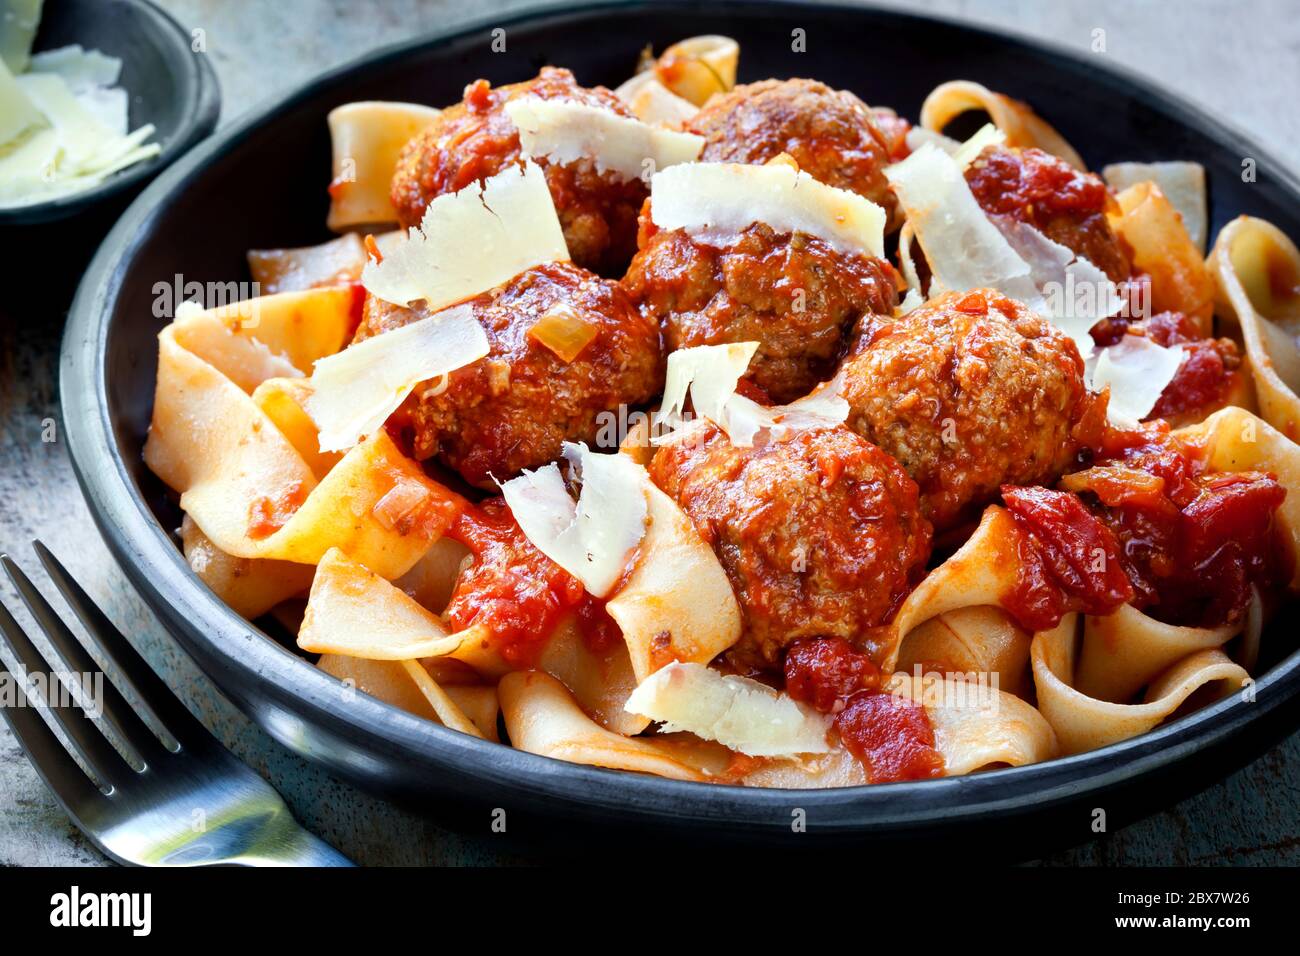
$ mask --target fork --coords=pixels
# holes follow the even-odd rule
[[[351,866],[346,858],[296,823],[279,794],[257,774],[238,760],[196,720],[43,544],[35,540],[34,547],[47,574],[87,632],[100,657],[127,682],[164,734],[156,736],[142,716],[101,672],[92,657],[9,555],[0,555],[0,562],[36,623],[55,650],[63,667],[51,666],[5,606],[0,602],[0,640],[24,673],[19,681],[0,659],[0,680],[14,688],[0,704],[0,711],[35,768],[79,829],[105,854],[120,864],[143,866],[241,865],[253,866]],[[101,699],[91,707],[131,754],[121,753],[88,715],[84,684],[72,675],[93,681]],[[71,750],[96,779],[92,780],[37,712],[45,708],[66,734]],[[55,681],[25,686],[28,675],[52,672],[67,693],[51,694]]]

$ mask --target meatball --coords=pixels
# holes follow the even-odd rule
[[[653,481],[680,504],[702,536],[715,550],[736,594],[743,617],[743,635],[728,657],[741,670],[778,670],[786,647],[802,638],[839,637],[855,643],[881,662],[874,629],[886,623],[923,572],[930,548],[930,526],[918,512],[918,488],[893,458],[841,425],[827,430],[799,432],[786,440],[748,448],[735,447],[720,430],[660,449],[648,468]]]
[[[1005,217],[1033,226],[1049,238],[1088,259],[1116,283],[1128,279],[1131,270],[1129,253],[1108,222],[1105,209],[1115,203],[1102,180],[1092,174],[1076,170],[1063,160],[1035,148],[1017,149],[990,145],[967,168],[965,176],[975,198],[983,210],[992,217]]]
[[[553,263],[528,270],[500,287],[469,302],[491,345],[488,356],[450,374],[445,384],[435,381],[419,384],[389,424],[407,439],[417,459],[436,455],[473,485],[489,489],[526,468],[533,468],[559,458],[563,441],[595,442],[601,413],[619,406],[641,404],[661,392],[664,381],[664,360],[657,326],[639,314],[617,283],[597,277],[570,263]],[[425,317],[427,313],[390,304],[370,296],[357,338],[362,339]],[[579,332],[580,350],[566,362],[532,332],[542,318]]]
[[[1019,303],[989,289],[943,295],[891,323],[867,323],[842,366],[842,392],[851,407],[847,425],[897,459],[921,488],[923,514],[941,531],[973,516],[973,511],[995,498],[1002,483],[1028,485],[1054,482],[1084,444],[1092,444],[1104,418],[1104,405],[1085,387],[1083,362],[1073,341]]]
[[[484,79],[467,86],[463,101],[443,111],[431,126],[412,139],[402,151],[392,182],[391,199],[405,228],[420,223],[430,200],[494,175],[521,159],[520,136],[503,107],[512,99],[527,97],[572,101],[613,111],[622,116],[633,116],[619,98],[603,87],[588,89],[578,86],[569,70],[547,67],[534,80],[492,89]],[[636,249],[637,213],[649,190],[640,179],[626,180],[613,171],[600,171],[590,157],[557,166],[540,157],[534,160],[544,171],[572,260],[603,275],[620,276]]]
[[[756,340],[759,344],[746,376],[780,404],[802,396],[831,375],[855,322],[868,314],[891,314],[898,298],[889,264],[870,256],[841,253],[819,239],[800,233],[780,235],[764,224],[754,224],[724,249],[692,239],[684,230],[656,231],[647,214],[643,219],[642,243],[623,284],[644,315],[660,323],[667,349]]]
[[[793,157],[802,169],[821,182],[860,194],[894,214],[895,200],[883,171],[890,161],[890,144],[869,107],[854,95],[809,79],[767,80],[736,87],[728,93],[712,97],[686,125],[686,130],[706,138],[701,161],[763,164],[784,152]]]

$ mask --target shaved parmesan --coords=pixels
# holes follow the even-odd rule
[[[994,288],[1033,307],[1041,301],[1029,275],[1031,271],[981,209],[970,190],[959,165],[951,157],[927,143],[906,159],[884,170],[896,192],[933,273],[930,294],[984,288]]]
[[[28,67],[30,49],[40,21],[42,0],[0,0],[0,65],[15,73],[19,73]],[[0,107],[6,105],[0,100]],[[0,108],[0,116],[5,111]],[[0,136],[0,143],[5,140]]]
[[[0,59],[0,146],[10,143],[26,130],[42,123],[42,114],[30,100],[4,62]]]
[[[1181,216],[1183,223],[1194,242],[1203,254],[1207,248],[1208,228],[1205,170],[1199,163],[1182,161],[1169,161],[1150,163],[1124,163],[1108,165],[1103,170],[1103,177],[1108,185],[1119,191],[1143,181],[1154,181]]]
[[[547,557],[582,581],[587,591],[597,597],[605,597],[623,575],[632,555],[645,533],[647,509],[644,469],[625,454],[594,454],[583,444],[566,443],[564,453],[583,485],[576,504],[570,496],[558,466],[553,463],[501,484],[503,496],[527,538]]]
[[[688,389],[696,415],[711,421],[727,433],[730,441],[738,447],[751,447],[758,432],[766,431],[771,439],[778,441],[798,431],[832,427],[846,421],[849,409],[848,402],[841,396],[838,378],[822,385],[808,396],[784,406],[765,406],[737,394],[736,388],[757,348],[757,341],[678,349],[669,355],[663,400],[656,424],[674,425],[674,430],[651,439],[654,445],[674,443],[695,432],[698,423],[683,423],[683,412]]]
[[[1172,381],[1184,358],[1183,350],[1179,346],[1162,347],[1144,336],[1125,335],[1118,344],[1101,350],[1096,358],[1091,377],[1092,387],[1099,391],[1109,385],[1110,391],[1108,414],[1111,422],[1120,428],[1133,428],[1151,412],[1167,385]]]
[[[119,87],[92,87],[75,93],[75,99],[85,112],[117,136],[127,136],[129,129],[129,107],[128,96],[125,90]]]
[[[651,181],[651,207],[653,223],[665,230],[681,229],[705,241],[727,242],[758,221],[781,233],[801,232],[819,238],[841,252],[882,257],[886,214],[882,208],[855,193],[829,186],[786,164],[776,163],[761,166],[721,163],[690,163],[672,167],[656,174]]]
[[[378,430],[419,382],[450,373],[489,354],[488,340],[470,305],[461,305],[365,340],[316,362],[311,380],[313,392],[305,407],[319,429],[319,447],[322,452],[344,451]]]
[[[379,298],[402,307],[421,299],[428,309],[437,309],[499,286],[532,267],[554,261],[568,261],[569,254],[544,175],[537,165],[527,161],[522,168],[514,165],[480,185],[476,182],[456,193],[440,196],[430,201],[420,226],[409,231],[408,240],[387,253],[382,262],[368,262],[361,275],[365,288]]]
[[[32,55],[28,69],[32,73],[51,73],[59,75],[74,93],[80,93],[95,87],[113,87],[118,81],[123,61],[96,50],[85,50],[78,43]]]
[[[829,752],[826,736],[829,724],[820,714],[762,683],[742,677],[724,675],[702,664],[673,662],[650,675],[631,693],[624,709],[662,723],[664,732],[686,731],[751,756],[779,757]]]
[[[1099,320],[1118,313],[1124,302],[1118,290],[1100,269],[1065,246],[1054,242],[1030,225],[1001,217],[995,221],[986,215],[969,188],[958,161],[932,145],[925,144],[905,160],[885,169],[908,216],[908,224],[923,248],[932,274],[930,294],[990,287],[1018,300],[1053,324],[1074,341],[1082,357],[1087,358],[1095,347],[1089,331]],[[978,133],[967,145],[981,138]]]
[[[525,97],[509,101],[503,109],[518,130],[524,155],[533,158],[544,157],[557,164],[568,164],[585,157],[592,158],[599,170],[612,172],[627,180],[644,177],[647,173],[696,160],[704,144],[704,137],[651,126],[639,120],[621,116],[610,110],[574,102]]]
[[[986,147],[1003,145],[1006,141],[1006,135],[990,122],[982,127],[952,153],[953,160],[964,171]]]

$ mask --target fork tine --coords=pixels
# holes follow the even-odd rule
[[[65,663],[75,672],[86,674],[97,673],[100,669],[81,643],[35,587],[19,566],[7,555],[0,555],[0,562],[32,615]],[[160,754],[162,744],[106,676],[103,682],[102,716],[118,736],[133,749],[143,763],[152,763]]]
[[[49,577],[85,628],[89,638],[109,663],[128,681],[161,726],[179,742],[192,749],[210,737],[206,730],[132,646],[121,632],[92,600],[47,547],[38,540],[33,540],[33,546]]]
[[[135,773],[121,755],[80,708],[48,700],[52,685],[47,685],[46,700],[42,702],[67,735],[72,747],[101,782],[116,787],[121,785]],[[0,645],[6,646],[13,657],[29,673],[49,673],[54,670],[21,628],[6,606],[0,603]],[[32,699],[20,681],[16,681],[24,703],[30,705]],[[54,747],[67,755],[63,746],[51,732],[46,728]],[[40,721],[33,708],[26,706],[26,713]],[[84,778],[85,774],[78,768],[77,773]],[[11,726],[15,715],[9,714]]]
[[[100,790],[75,761],[64,746],[31,705],[22,684],[0,660],[0,680],[11,682],[15,689],[15,698],[12,704],[0,705],[0,713],[39,774],[64,808],[79,826],[81,818],[79,809],[104,796]]]

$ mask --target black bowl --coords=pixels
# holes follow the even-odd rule
[[[160,154],[118,172],[91,189],[27,206],[0,208],[0,226],[39,223],[67,218],[143,185],[214,130],[220,109],[220,90],[207,54],[192,52],[192,37],[173,18],[146,0],[45,0],[41,22],[33,47],[34,53],[76,43],[123,60],[119,84],[129,93],[129,125],[132,130],[151,122],[157,129],[150,141],[160,144]]]
[[[1219,122],[1144,82],[1070,53],[964,26],[909,15],[799,3],[678,3],[595,4],[498,19],[379,52],[322,78],[213,138],[166,173],[132,206],[99,251],[78,292],[64,342],[61,375],[62,402],[72,458],[95,519],[136,587],[208,675],[267,731],[289,748],[372,790],[446,814],[467,808],[471,826],[486,827],[493,807],[509,811],[509,833],[575,842],[613,828],[679,838],[810,847],[847,841],[941,841],[1026,855],[1093,837],[1094,808],[1104,808],[1111,828],[1180,798],[1243,763],[1295,727],[1300,717],[1300,654],[1276,662],[1258,681],[1256,703],[1226,700],[1135,739],[1071,758],[961,778],[828,791],[751,790],[683,783],[559,762],[459,735],[364,696],[341,708],[338,683],[231,612],[190,571],[169,534],[180,517],[140,458],[151,409],[158,328],[151,306],[155,280],[226,281],[244,276],[244,250],[323,241],[330,163],[325,113],[348,100],[382,98],[443,104],[457,99],[465,82],[482,75],[497,83],[524,79],[550,61],[572,67],[581,82],[615,84],[631,70],[642,47],[703,33],[724,33],[740,39],[742,80],[808,74],[915,117],[925,94],[942,79],[968,77],[1030,102],[1075,144],[1094,168],[1113,160],[1195,159],[1208,169],[1215,229],[1240,212],[1266,216],[1291,235],[1300,235],[1300,187],[1290,173]],[[1245,189],[1239,176],[1242,155],[1257,157],[1260,180]],[[810,54],[791,53],[791,29],[805,29]],[[507,52],[490,52],[490,29],[506,29]],[[1279,644],[1291,622],[1278,621],[1265,639]],[[808,832],[791,836],[800,809]]]

